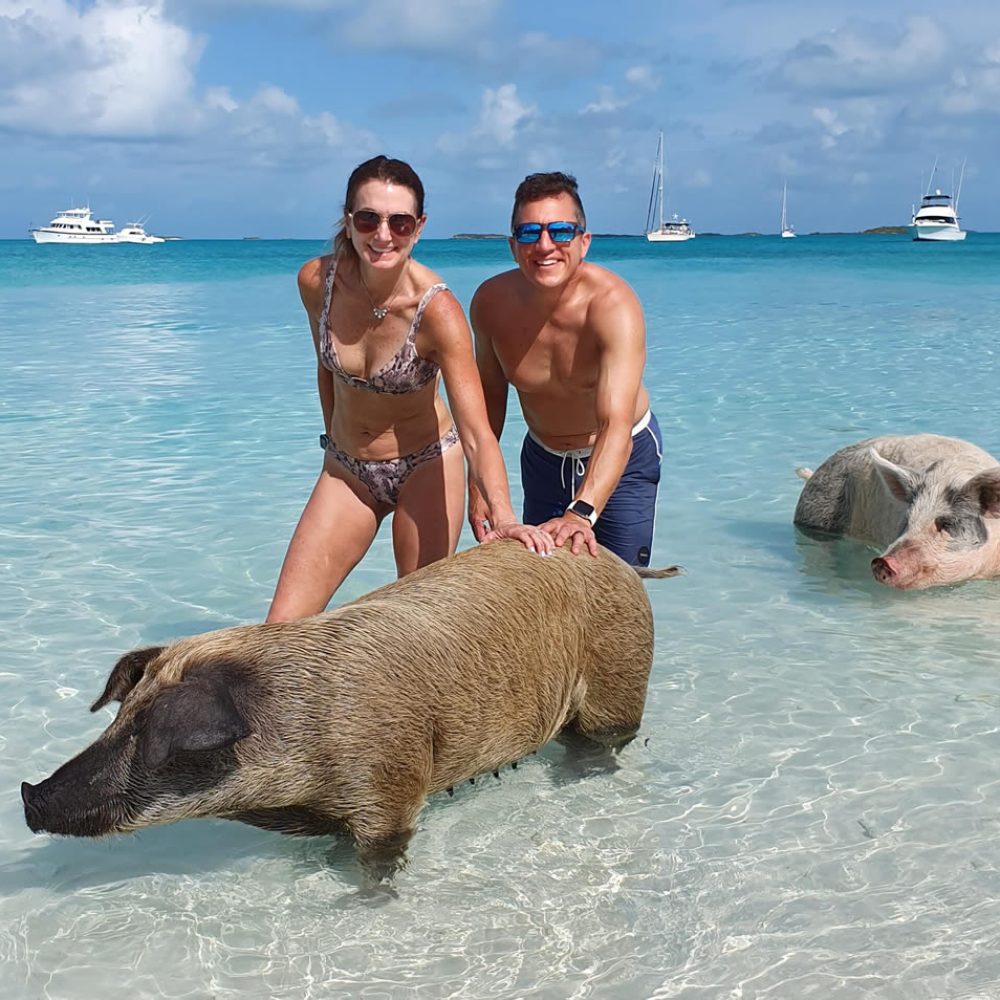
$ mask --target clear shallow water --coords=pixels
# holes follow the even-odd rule
[[[191,822],[97,843],[33,837],[22,822],[18,783],[43,777],[93,738],[111,717],[86,712],[117,656],[132,647],[261,617],[319,460],[312,348],[294,288],[296,266],[323,248],[319,242],[182,242],[155,247],[37,248],[26,242],[0,243],[0,629],[0,995],[14,997],[598,997],[602,998],[993,997],[1000,977],[1000,583],[978,583],[921,594],[892,594],[871,582],[864,548],[804,540],[791,527],[800,464],[814,465],[842,444],[874,433],[932,431],[966,437],[1000,455],[994,402],[1000,237],[972,234],[963,247],[917,246],[900,237],[702,238],[682,247],[649,247],[640,240],[598,240],[591,256],[626,275],[646,304],[650,348],[647,380],[668,448],[653,561],[683,563],[686,577],[650,584],[658,643],[642,736],[607,773],[550,746],[517,769],[428,803],[395,899],[362,897],[352,854],[223,822]],[[478,282],[507,263],[504,244],[426,241],[420,248],[466,303]],[[393,577],[387,531],[336,598],[345,602]],[[519,420],[512,418],[503,444],[516,489]]]

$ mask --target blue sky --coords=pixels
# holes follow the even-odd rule
[[[687,216],[698,231],[775,231],[783,181],[788,180],[790,219],[801,233],[904,223],[936,156],[942,159],[937,185],[949,188],[952,169],[968,158],[960,210],[967,228],[1000,231],[1000,190],[996,182],[1000,138],[1000,4],[984,0],[926,3],[765,0],[580,0],[539,4],[507,0],[0,0],[0,238],[17,238],[64,207],[84,202],[119,224],[148,214],[150,231],[194,237],[326,237],[339,215],[347,173],[377,151],[408,159],[428,187],[428,237],[506,229],[513,189],[527,171],[558,168],[577,174],[593,231],[642,231],[658,129],[667,132],[667,208]]]

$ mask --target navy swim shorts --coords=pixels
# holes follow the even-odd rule
[[[633,430],[632,451],[622,477],[596,522],[594,530],[597,541],[633,566],[649,566],[654,527],[655,507],[661,470],[662,436],[655,416],[648,412]],[[524,440],[521,453],[521,472],[524,497],[523,523],[540,524],[564,514],[567,505],[573,499],[585,472],[591,448],[558,453],[539,442],[529,431]]]

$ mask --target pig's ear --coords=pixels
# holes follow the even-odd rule
[[[975,476],[967,483],[962,492],[970,496],[974,503],[978,503],[981,514],[985,517],[996,518],[1000,517],[1000,466],[980,473]]]
[[[894,464],[879,454],[875,448],[870,447],[869,454],[882,481],[893,497],[905,504],[911,503],[914,497],[920,481],[919,475],[914,471],[905,467]]]
[[[148,664],[161,653],[165,646],[153,646],[132,651],[121,657],[113,669],[102,694],[90,707],[90,712],[95,712],[113,700],[121,702],[140,681]]]
[[[221,670],[190,674],[179,684],[162,692],[150,706],[140,739],[143,759],[152,771],[160,767],[178,751],[210,751],[223,749],[250,734],[249,726],[237,707],[231,692],[232,672]]]

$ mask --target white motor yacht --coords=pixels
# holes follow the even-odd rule
[[[165,238],[158,236],[147,234],[144,227],[144,222],[129,222],[117,232],[119,242],[125,243],[146,244],[153,244],[165,242]]]
[[[920,207],[914,209],[911,222],[914,241],[960,241],[965,239],[967,233],[961,229],[959,224],[958,205],[964,173],[964,162],[961,172],[956,196],[953,203],[951,195],[943,193],[940,189],[931,190],[937,168],[936,160],[928,187],[921,200]]]
[[[109,220],[95,220],[89,207],[73,208],[59,212],[55,218],[46,226],[30,230],[31,235],[36,243],[79,244],[83,245],[116,243],[120,240],[114,229],[114,223]]]
[[[660,131],[656,160],[654,166],[653,183],[647,215],[645,235],[648,242],[682,242],[694,238],[696,234],[686,219],[680,218],[675,212],[669,220],[664,220],[663,211],[663,191],[664,177],[663,154],[663,132]]]

